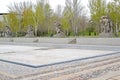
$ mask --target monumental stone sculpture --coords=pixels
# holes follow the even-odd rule
[[[26,37],[34,37],[34,33],[33,26],[31,25],[29,25],[27,31]]]
[[[65,34],[61,28],[61,24],[57,22],[54,23],[56,30],[56,34],[53,36],[57,38],[61,38],[65,37]]]
[[[100,35],[98,36],[103,37],[113,37],[113,33],[112,22],[108,16],[102,16],[100,22]]]
[[[5,37],[12,37],[12,31],[9,26],[6,26],[5,29]]]

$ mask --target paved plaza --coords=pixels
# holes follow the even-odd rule
[[[87,45],[67,44],[57,44],[43,43],[39,44],[35,43],[1,43],[0,48],[0,80],[113,80],[117,78],[117,80],[119,80],[120,72],[120,47],[118,46],[112,46],[92,45]]]
[[[109,51],[97,50],[93,50],[77,49],[73,49],[65,48],[67,49],[60,48],[62,49],[57,48],[47,47],[34,47],[22,46],[2,45],[0,47],[0,59],[6,61],[17,63],[34,66],[34,67],[50,64],[58,63],[68,61],[79,59],[87,58],[97,56],[109,54],[114,53],[116,53],[116,51]]]

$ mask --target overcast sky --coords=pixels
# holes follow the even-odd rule
[[[7,6],[15,2],[20,3],[18,2],[30,1],[34,3],[36,3],[36,0],[0,0],[0,13],[7,13],[8,11],[8,7]],[[52,9],[55,9],[58,4],[63,5],[61,6],[65,6],[65,0],[49,0],[50,6],[51,4]],[[89,15],[89,11],[87,6],[88,4],[88,0],[81,0],[82,4],[86,7],[87,12]],[[106,0],[109,1],[111,0]]]
[[[4,13],[8,12],[8,10],[7,6],[11,4],[11,3],[18,2],[16,3],[27,1],[33,1],[31,2],[36,3],[36,0],[0,0],[0,13]],[[65,5],[65,0],[49,0],[49,2],[52,8],[55,9],[55,7],[59,4],[63,6]],[[88,0],[81,0],[84,5],[87,6]]]

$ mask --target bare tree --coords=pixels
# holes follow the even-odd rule
[[[84,8],[85,7],[81,4],[81,0],[66,0],[65,5],[66,3],[66,10],[68,11],[71,18],[70,20],[71,24],[71,28],[72,27],[74,31],[74,35],[77,35],[78,33],[78,28],[79,24],[80,20],[79,22],[79,16],[80,18],[83,12]]]
[[[8,6],[9,12],[16,12],[20,14],[22,14],[24,10],[29,8],[33,6],[32,2],[25,2],[15,3],[14,1],[14,3]]]
[[[60,18],[62,15],[62,6],[60,5],[58,5],[55,11],[55,14]]]

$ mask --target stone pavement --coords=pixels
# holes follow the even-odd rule
[[[120,80],[120,75],[116,76],[115,76],[108,79],[106,80]]]
[[[118,52],[116,51],[111,51],[97,50],[93,50],[79,49],[75,49],[63,48],[47,47],[37,47],[27,46],[23,46],[7,45],[0,45],[0,60],[6,62],[26,65],[36,67],[51,64],[57,64],[63,62],[75,60],[80,59],[88,58],[96,56],[100,56],[114,53]]]
[[[119,79],[120,71],[120,47],[118,46],[94,46],[96,45],[88,46],[77,45],[51,44],[20,44],[17,43],[15,44],[8,45],[4,44],[0,45],[0,80],[112,80]],[[55,63],[57,64],[52,64]]]

